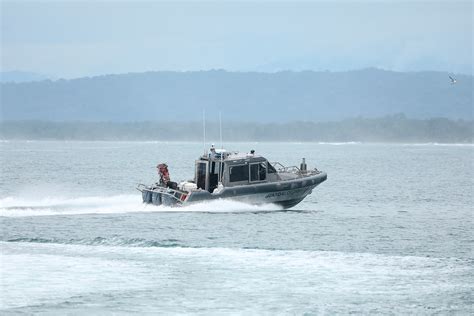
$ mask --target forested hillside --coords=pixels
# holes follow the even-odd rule
[[[1,114],[3,120],[92,121],[124,122],[129,121],[182,121],[197,120],[205,109],[210,120],[218,120],[218,112],[222,111],[223,118],[229,121],[280,123],[302,120],[321,122],[360,117],[372,118],[404,112],[409,118],[426,119],[437,117],[472,119],[473,103],[473,76],[457,75],[457,84],[451,84],[447,73],[435,72],[400,73],[373,69],[366,69],[352,72],[306,72],[245,73],[218,71],[184,72],[156,72],[121,74],[71,80],[43,81],[23,83],[1,83]]]

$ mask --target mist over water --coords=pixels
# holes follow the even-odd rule
[[[156,182],[155,166],[159,162],[169,163],[172,181],[192,178],[195,158],[204,150],[200,143],[132,142],[20,142],[1,142],[0,223],[2,313],[128,313],[132,312],[189,313],[331,313],[426,314],[456,312],[467,315],[472,309],[474,284],[473,227],[474,146],[422,144],[398,145],[347,143],[226,143],[228,149],[246,151],[253,149],[273,161],[295,166],[304,156],[310,166],[328,172],[328,179],[300,204],[289,210],[282,210],[275,206],[253,206],[230,201],[215,201],[177,209],[143,205],[135,184]]]

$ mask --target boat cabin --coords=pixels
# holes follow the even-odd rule
[[[269,174],[276,173],[275,168],[264,157],[253,154],[233,154],[223,151],[214,155],[203,156],[196,161],[195,170],[195,182],[198,188],[209,191],[211,193],[218,187],[219,181],[225,187],[245,185],[260,183],[268,181]]]

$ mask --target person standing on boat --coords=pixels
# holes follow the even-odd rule
[[[157,165],[158,173],[158,174],[160,177],[160,184],[166,187],[167,186],[169,181],[170,181],[170,178],[167,164],[163,163]]]
[[[216,150],[214,144],[212,144],[210,149],[210,153],[209,156],[211,159],[215,159],[216,157]]]
[[[158,173],[160,177],[160,181],[159,183],[161,186],[170,188],[176,190],[177,188],[177,183],[170,180],[170,177],[167,164],[163,163],[157,165]]]

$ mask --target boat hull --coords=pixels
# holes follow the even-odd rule
[[[319,174],[286,181],[272,182],[230,187],[226,187],[219,192],[210,193],[207,191],[194,191],[190,193],[176,191],[171,189],[146,187],[141,190],[144,203],[148,203],[156,205],[175,206],[180,206],[207,201],[219,199],[227,199],[255,205],[268,204],[276,204],[286,209],[294,206],[301,202],[307,195],[311,194],[313,189],[318,185],[328,179],[326,173],[319,173]]]

